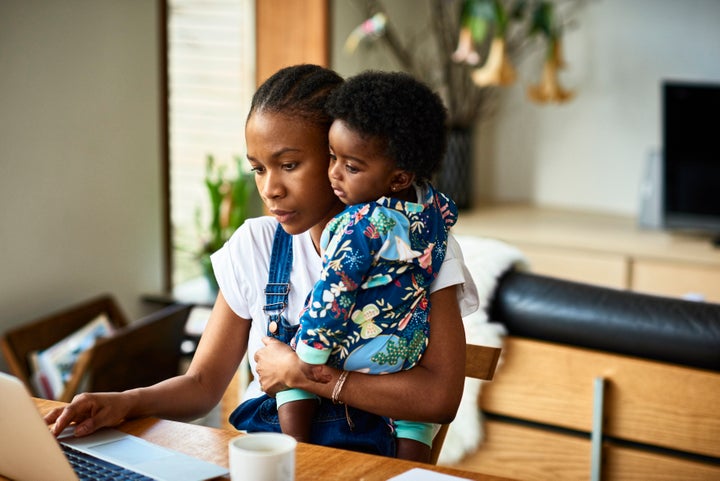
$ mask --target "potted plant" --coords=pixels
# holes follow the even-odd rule
[[[544,45],[547,53],[544,71],[539,83],[528,88],[528,97],[535,102],[562,102],[571,99],[572,93],[561,87],[557,77],[558,70],[564,66],[561,53],[562,33],[576,9],[584,0],[559,0],[555,2],[542,0],[428,0],[429,14],[426,24],[418,24],[413,33],[406,29],[402,31],[389,15],[385,2],[378,0],[363,0],[364,13],[368,19],[350,33],[345,45],[347,53],[354,53],[359,46],[384,47],[396,61],[399,67],[421,79],[438,92],[444,100],[449,114],[449,135],[448,154],[435,182],[439,189],[451,195],[460,209],[469,207],[471,200],[470,188],[473,138],[472,131],[478,120],[489,117],[496,107],[498,88],[512,84],[516,78],[514,66],[525,54]]]
[[[251,215],[251,194],[256,190],[252,174],[243,172],[241,167],[242,158],[238,156],[234,157],[237,172],[233,175],[227,175],[227,166],[217,164],[212,154],[206,157],[205,184],[210,202],[210,215],[209,222],[203,226],[203,220],[200,210],[196,210],[196,220],[198,231],[202,233],[200,248],[196,254],[204,276],[213,290],[217,291],[218,287],[210,260],[210,255],[222,247],[239,226]]]

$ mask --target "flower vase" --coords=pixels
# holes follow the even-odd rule
[[[453,128],[448,131],[448,141],[447,150],[441,166],[434,179],[434,184],[437,189],[450,197],[456,204],[459,210],[470,209],[472,200],[472,171],[473,137],[471,128]]]

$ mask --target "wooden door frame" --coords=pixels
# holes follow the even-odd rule
[[[301,63],[311,63],[325,66],[329,65],[329,52],[330,34],[329,23],[330,13],[328,0],[256,0],[256,81],[257,86],[282,67]]]

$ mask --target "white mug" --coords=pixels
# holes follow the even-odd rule
[[[297,441],[292,437],[284,433],[249,433],[229,440],[229,461],[231,480],[236,481],[295,481],[295,454]]]

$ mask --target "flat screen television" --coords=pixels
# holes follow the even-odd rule
[[[664,226],[670,230],[679,230],[711,234],[716,244],[720,238],[720,83],[697,83],[674,81],[664,81],[662,85],[662,113],[663,167],[662,181],[663,201],[662,213]]]

